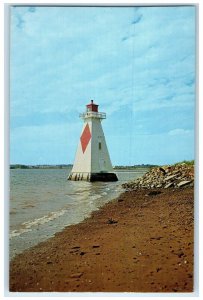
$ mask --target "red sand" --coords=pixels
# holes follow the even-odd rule
[[[10,264],[10,291],[29,292],[49,291],[68,292],[176,292],[193,292],[193,204],[194,192],[192,188],[174,190],[166,189],[155,195],[148,195],[150,190],[142,190],[124,193],[117,199],[107,204],[98,211],[94,212],[90,218],[79,224],[68,227],[56,236],[17,256]]]

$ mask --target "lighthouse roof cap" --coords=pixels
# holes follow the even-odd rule
[[[91,111],[98,112],[98,106],[100,105],[95,104],[93,101],[93,100],[90,101],[92,102],[86,105],[87,109]]]
[[[85,106],[96,105],[94,106],[100,106],[94,103],[94,100],[91,100],[91,103],[90,103]]]

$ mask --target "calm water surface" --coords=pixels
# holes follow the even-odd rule
[[[60,231],[66,226],[80,222],[90,215],[92,211],[96,210],[101,206],[119,195],[123,191],[121,184],[141,176],[146,173],[149,169],[139,169],[131,171],[116,171],[119,181],[107,183],[101,182],[96,182],[92,183],[84,181],[67,181],[67,177],[71,169],[11,169],[10,202],[10,258],[12,258],[17,254],[30,247],[53,236],[55,233]]]

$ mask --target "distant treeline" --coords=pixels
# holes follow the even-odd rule
[[[31,165],[15,164],[11,164],[10,167],[10,169],[60,169],[69,168],[73,166],[72,164],[68,164],[50,165]],[[126,166],[114,166],[114,169],[130,169],[143,168],[147,168],[158,167],[158,165],[148,164],[138,164],[140,165]],[[185,164],[190,165],[194,165],[194,160],[188,161],[185,160],[180,162],[174,164],[174,165]]]
[[[72,166],[71,164],[65,165],[67,164],[53,165],[31,165],[15,164],[11,164],[10,167],[10,169],[61,169],[69,167],[73,167]]]
[[[60,169],[72,167],[74,165],[70,164],[50,165],[31,165],[15,164],[11,164],[10,167],[10,169]],[[141,165],[125,166],[114,166],[114,169],[127,169],[144,168],[155,167],[158,165],[142,164]]]
[[[114,166],[114,169],[128,169],[143,168],[147,168],[160,167],[160,165],[146,164],[138,164],[140,165],[126,166]],[[188,165],[194,165],[195,163],[195,161],[194,160],[186,161],[188,160],[183,160],[183,161],[175,163],[174,165],[173,163],[174,166],[183,164]]]
[[[140,165],[126,166],[114,166],[114,169],[129,169],[142,168],[146,168],[157,167],[157,165],[147,164],[138,164]]]

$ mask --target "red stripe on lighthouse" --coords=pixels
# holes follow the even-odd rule
[[[80,138],[82,149],[83,153],[84,153],[91,138],[91,133],[89,127],[89,125],[87,124]]]

